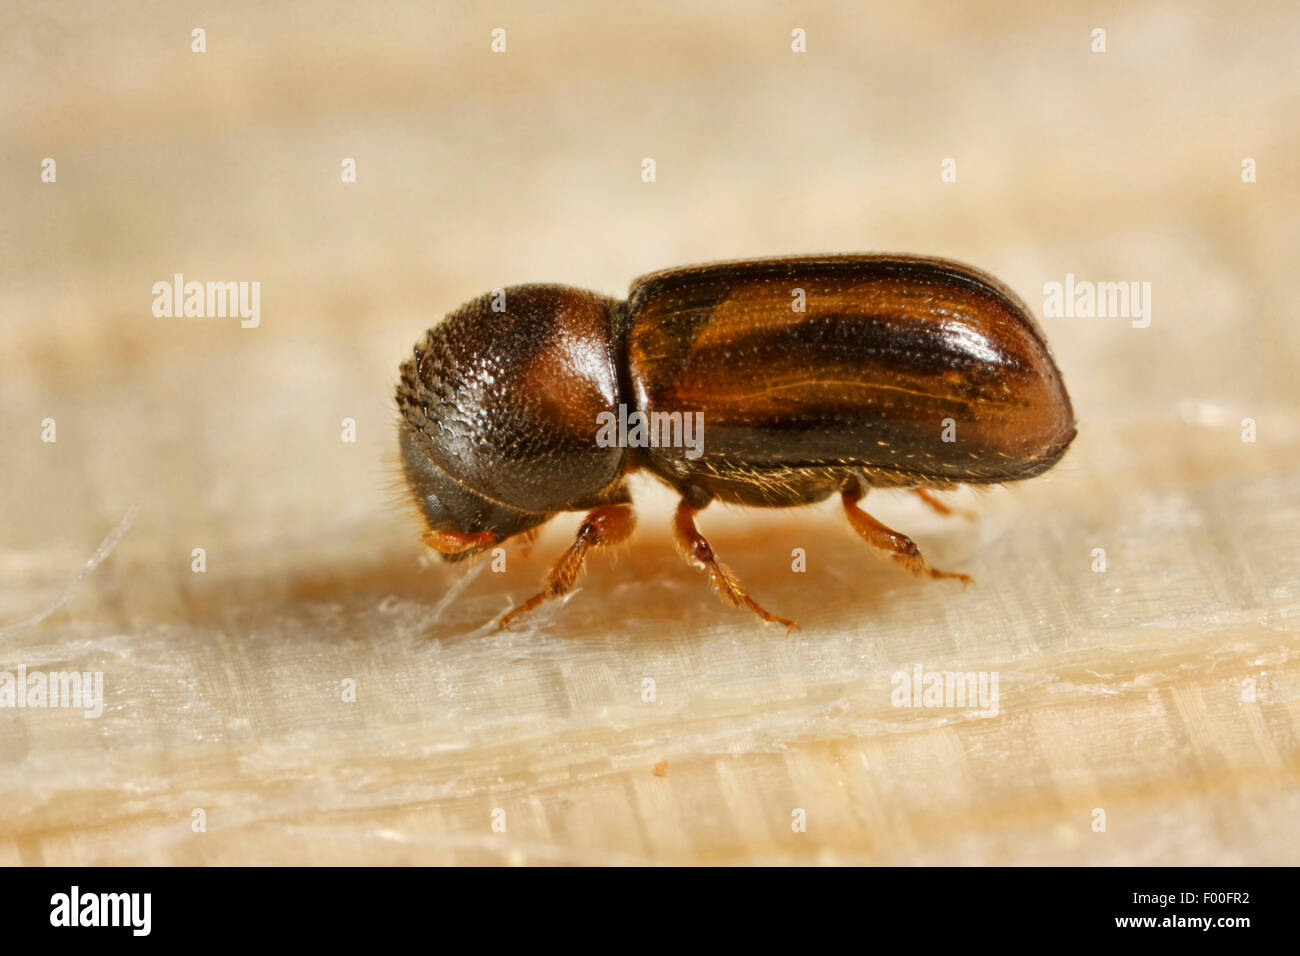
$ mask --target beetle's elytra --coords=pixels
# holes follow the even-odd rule
[[[424,542],[453,561],[534,530],[560,511],[589,510],[573,544],[552,568],[543,591],[502,618],[502,622],[572,588],[590,548],[623,541],[636,524],[626,481],[631,472],[645,468],[681,494],[673,529],[683,557],[706,572],[722,599],[793,628],[752,600],[696,528],[693,515],[713,500],[777,508],[816,502],[838,492],[853,530],[915,574],[970,580],[931,568],[911,540],[874,520],[857,505],[871,486],[912,489],[940,511],[948,510],[926,492],[966,483],[996,483],[1033,477],[1057,463],[1076,433],[1071,403],[1042,333],[1025,305],[996,279],[960,263],[912,256],[842,255],[725,262],[661,271],[634,281],[626,302],[558,285],[520,285],[470,301],[426,333],[402,367],[396,397],[402,415],[400,439],[405,475],[428,526]],[[681,439],[695,422],[701,427],[688,447]]]

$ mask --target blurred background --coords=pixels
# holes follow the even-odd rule
[[[103,672],[105,711],[0,708],[0,863],[1295,863],[1300,857],[1300,619],[1297,238],[1300,7],[1273,3],[941,3],[209,4],[0,2],[0,670]],[[915,538],[935,565],[975,576],[974,588],[908,578],[856,540],[833,505],[793,513],[708,509],[699,526],[764,605],[804,625],[792,638],[720,603],[669,542],[670,494],[649,482],[638,487],[640,530],[615,556],[597,556],[574,598],[506,634],[482,626],[532,594],[579,521],[564,515],[503,572],[427,561],[401,490],[392,392],[398,366],[422,332],[463,301],[495,287],[544,280],[620,295],[638,274],[699,261],[793,253],[904,251],[955,258],[997,274],[1039,314],[1075,403],[1080,438],[1057,469],[1020,487],[950,496],[980,521],[942,519],[906,495],[873,495],[872,513]],[[914,668],[1000,674],[1000,713],[892,707],[891,675]],[[1151,321],[1043,316],[1044,285],[1077,279],[1151,282]],[[155,317],[153,283],[188,280],[260,282],[260,320]],[[76,574],[115,527],[116,550],[78,583]],[[808,572],[791,573],[794,547],[807,550]]]

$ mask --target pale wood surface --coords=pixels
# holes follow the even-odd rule
[[[1296,254],[1300,13],[1284,4],[1010,5],[997,12],[942,5],[678,7],[591,3],[558,15],[528,3],[471,9],[315,3],[308,11],[163,3],[89,10],[4,3],[0,61],[4,214],[0,221],[1,629],[47,609],[133,504],[140,513],[112,554],[43,622],[3,633],[0,668],[103,671],[107,706],[98,721],[69,710],[0,710],[0,863],[551,862],[1295,863],[1300,857],[1300,602]],[[1065,277],[1151,281],[1152,327],[1111,319],[1043,319],[1076,405],[1081,435],[1063,464],[1039,481],[954,500],[981,513],[977,524],[940,518],[904,495],[870,497],[876,515],[914,536],[937,565],[974,575],[974,588],[908,579],[857,543],[832,506],[790,513],[705,512],[700,527],[764,603],[804,625],[792,638],[721,605],[670,548],[668,492],[647,484],[634,542],[593,566],[573,600],[511,635],[479,628],[529,595],[578,522],[564,517],[502,575],[482,568],[445,602],[465,567],[421,566],[415,526],[397,494],[392,386],[398,364],[423,329],[465,299],[502,284],[552,280],[619,294],[636,274],[693,261],[799,252],[873,250],[942,254],[994,271],[1041,313],[1043,283]],[[152,318],[150,285],[173,275],[262,282],[262,325]],[[913,668],[999,672],[1000,714],[892,708],[890,674]],[[1091,27],[1108,29],[1109,53],[1088,52]],[[208,53],[189,53],[191,27],[208,29]],[[358,158],[359,182],[339,183],[342,157]],[[505,56],[487,53],[494,26],[508,29]],[[57,158],[57,184],[38,182],[43,156]],[[1243,156],[1258,159],[1259,183],[1239,181]],[[808,29],[808,54],[789,52],[794,26]],[[939,183],[939,162],[957,159],[958,183]],[[657,183],[639,181],[642,157],[658,160]],[[40,443],[42,418],[56,418],[58,443]],[[790,572],[793,547],[808,550],[808,573]],[[340,442],[342,418],[357,419],[358,442]],[[208,573],[190,572],[194,547],[206,548]],[[1241,441],[1241,419],[1258,422],[1258,442]],[[492,809],[506,810],[507,833],[491,832]],[[807,811],[807,833],[791,832],[793,809]]]

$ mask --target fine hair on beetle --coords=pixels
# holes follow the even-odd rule
[[[1026,305],[994,277],[958,262],[908,255],[823,255],[724,262],[664,270],[636,279],[625,301],[561,285],[533,284],[499,289],[463,305],[425,333],[402,366],[396,392],[402,473],[426,527],[422,541],[446,560],[458,561],[513,539],[527,540],[560,512],[586,512],[572,543],[553,565],[540,592],[499,619],[500,628],[545,601],[571,591],[591,549],[626,542],[636,525],[628,477],[645,472],[679,495],[671,527],[678,552],[706,575],[722,600],[792,630],[797,624],[758,605],[696,527],[695,515],[713,502],[762,508],[797,508],[838,494],[846,521],[859,537],[914,575],[971,582],[967,574],[934,569],[909,537],[883,525],[859,506],[871,488],[908,490],[942,515],[956,512],[931,493],[963,486],[986,486],[1035,477],[1057,464],[1077,433],[1072,406],[1045,337]]]

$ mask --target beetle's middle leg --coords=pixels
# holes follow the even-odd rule
[[[864,494],[860,487],[855,484],[842,490],[842,501],[847,518],[854,529],[863,539],[873,546],[887,551],[896,562],[914,574],[921,576],[927,575],[933,578],[948,578],[960,580],[965,585],[973,581],[965,574],[940,571],[930,567],[917,546],[910,538],[885,526],[857,506]]]
[[[636,520],[634,509],[628,504],[615,504],[598,507],[589,512],[578,530],[574,542],[556,562],[548,574],[544,590],[502,617],[498,624],[498,629],[504,629],[512,619],[549,599],[561,596],[571,590],[584,567],[587,551],[594,547],[617,544],[629,537],[635,528]]]
[[[693,515],[695,510],[683,499],[677,506],[674,522],[674,536],[679,552],[692,565],[707,572],[715,590],[721,599],[735,607],[746,606],[765,621],[786,625],[787,633],[800,628],[796,622],[770,613],[749,597],[735,575],[717,559],[711,546],[695,526]]]

